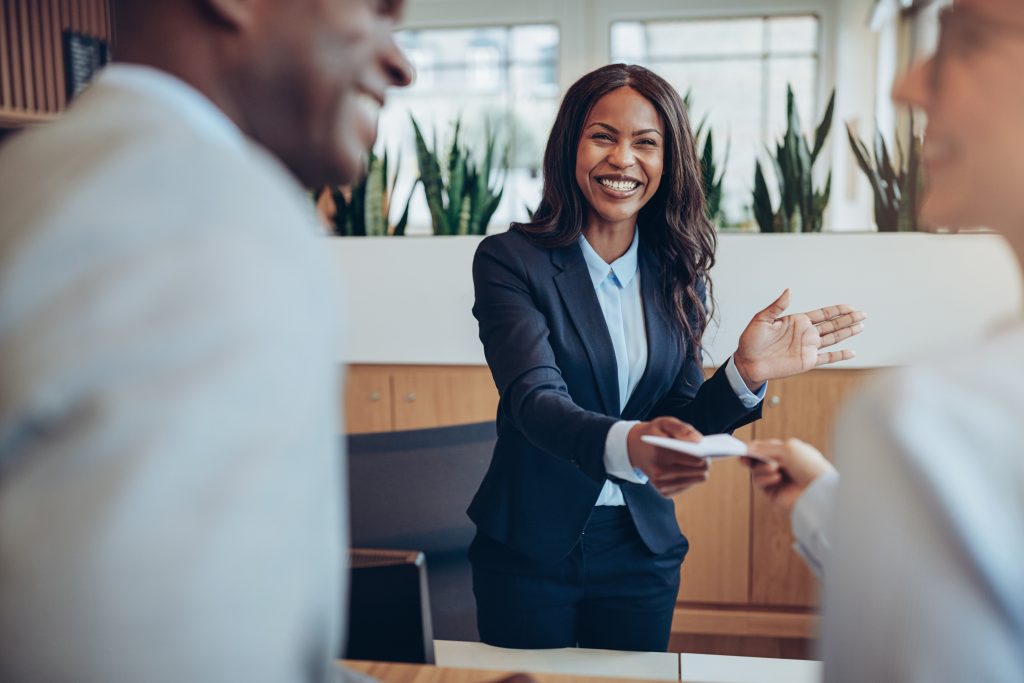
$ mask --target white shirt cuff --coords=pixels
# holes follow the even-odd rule
[[[731,356],[726,365],[725,372],[730,385],[736,395],[744,406],[749,409],[753,409],[765,398],[767,383],[763,383],[756,394],[750,391],[735,365],[734,358]]]
[[[831,551],[828,534],[834,510],[835,496],[839,481],[838,472],[828,472],[812,482],[797,500],[791,514],[791,526],[795,541],[795,548],[819,578],[823,578],[823,568]]]
[[[620,421],[613,424],[607,435],[604,456],[604,463],[607,474],[627,482],[642,484],[647,484],[648,477],[640,470],[632,466],[628,453],[627,439],[630,430],[639,421]]]

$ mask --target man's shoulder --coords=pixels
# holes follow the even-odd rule
[[[61,186],[61,193],[50,193],[51,204],[78,190],[95,188],[116,183],[121,190],[121,204],[148,193],[172,199],[175,194],[198,190],[208,195],[239,185],[240,181],[258,183],[263,180],[277,186],[295,185],[295,180],[269,154],[242,137],[222,140],[184,121],[173,112],[146,98],[100,86],[84,95],[57,121],[17,135],[0,149],[0,175],[9,194],[34,194],[34,189]],[[252,193],[251,202],[275,198],[276,193]]]
[[[1016,496],[1024,482],[1024,459],[1018,454],[1024,438],[1024,420],[1019,419],[1024,406],[1024,328],[1013,328],[973,345],[964,345],[958,356],[935,356],[919,364],[882,373],[854,396],[838,421],[836,432],[836,451],[841,472],[858,471],[867,477],[886,476],[894,467],[915,472],[914,481],[931,489],[939,500],[955,497],[954,489],[979,491],[996,499]]]
[[[238,150],[215,144],[173,126],[161,126],[128,117],[124,126],[114,127],[97,122],[94,116],[71,116],[53,123],[52,127],[17,136],[0,155],[0,240],[5,252],[50,231],[56,239],[103,239],[126,233],[157,239],[168,230],[180,237],[195,231],[211,229],[254,235],[260,225],[268,226],[264,236],[278,234],[290,223],[301,221],[312,230],[312,212],[303,203],[302,189],[277,161],[251,143]]]
[[[260,291],[268,287],[291,292],[297,287],[330,289],[330,267],[320,248],[314,209],[294,179],[269,155],[250,143],[234,148],[190,133],[187,128],[153,122],[148,109],[126,116],[121,127],[106,124],[95,111],[79,110],[45,128],[16,137],[0,156],[0,260],[7,287],[0,294],[0,307],[34,298],[39,290],[74,297],[84,281],[100,281],[110,288],[154,288],[164,264],[174,264],[178,278],[203,281],[206,285]],[[104,112],[112,109],[102,101]]]
[[[953,350],[933,353],[916,364],[884,371],[866,385],[856,402],[871,410],[880,418],[898,419],[922,412],[937,415],[953,413],[971,416],[964,423],[983,422],[986,415],[1012,414],[1024,408],[1024,326],[1015,326],[971,344],[964,344]]]

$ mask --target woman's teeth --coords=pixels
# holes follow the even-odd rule
[[[599,179],[599,182],[603,185],[613,190],[623,192],[628,192],[633,190],[639,186],[639,183],[635,181],[622,181],[606,179]]]

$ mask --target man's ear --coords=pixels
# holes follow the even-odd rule
[[[197,0],[216,19],[235,29],[241,29],[251,26],[255,21],[260,7],[263,3],[259,0]]]

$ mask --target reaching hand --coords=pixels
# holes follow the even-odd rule
[[[691,426],[675,418],[669,417],[660,417],[647,422],[642,422],[633,426],[627,437],[627,450],[631,463],[645,473],[658,491],[666,498],[707,480],[709,475],[709,467],[706,459],[662,448],[643,442],[640,437],[648,434],[695,442],[699,442],[703,436]]]
[[[790,290],[786,289],[776,301],[755,316],[741,335],[734,359],[736,368],[753,392],[766,381],[796,375],[822,365],[850,359],[856,354],[851,350],[824,352],[820,351],[863,332],[866,314],[845,304],[827,307],[800,314],[782,315],[790,303]]]
[[[784,508],[787,512],[791,511],[797,500],[806,488],[819,477],[836,470],[815,447],[797,439],[789,439],[784,442],[780,440],[756,440],[749,443],[748,452],[771,459],[766,463],[745,458],[744,462],[752,469],[754,484],[768,495],[771,500]]]

